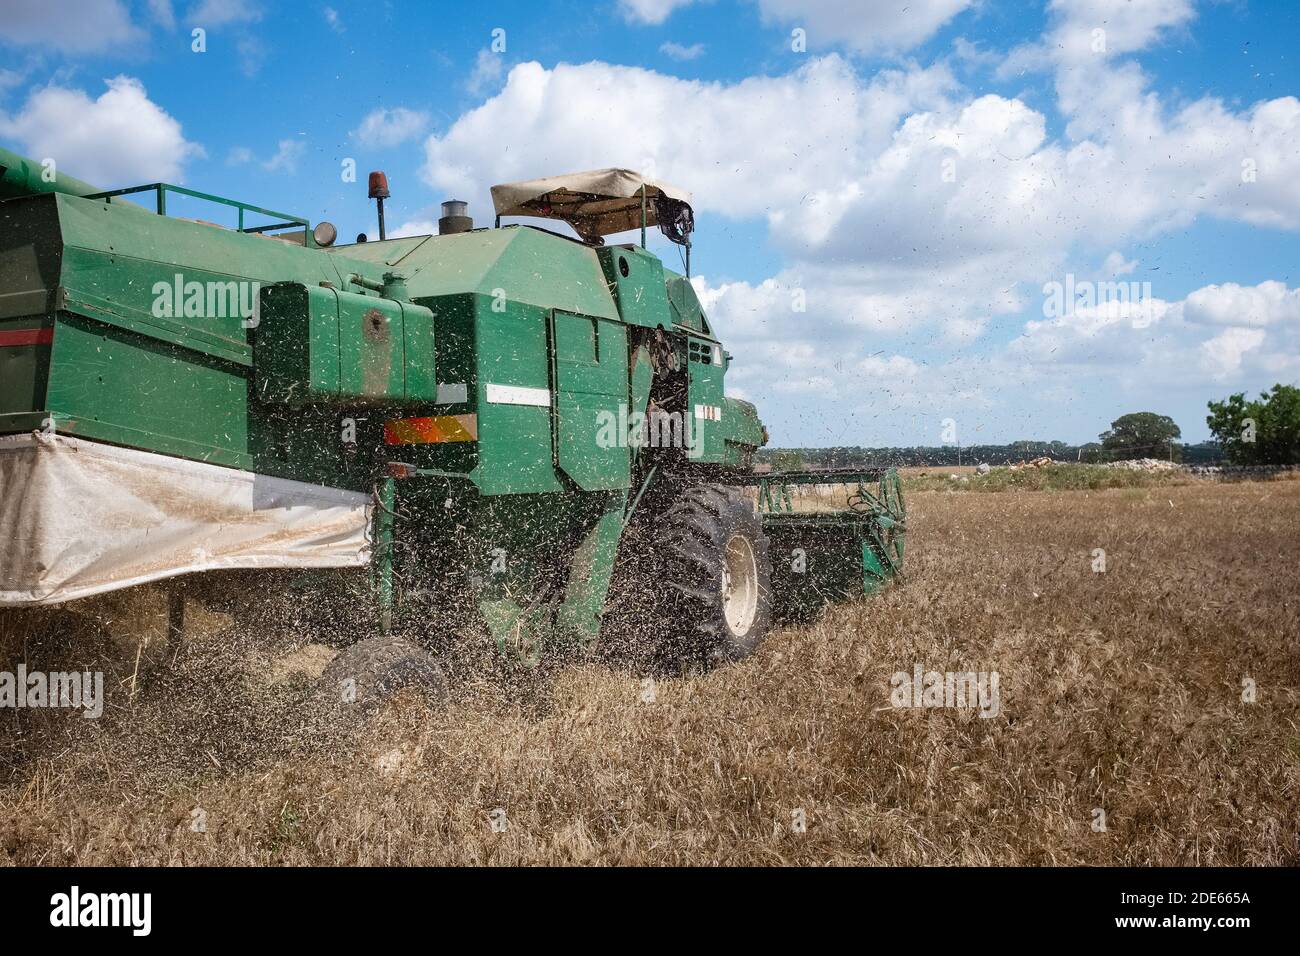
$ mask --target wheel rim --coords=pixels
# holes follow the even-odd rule
[[[734,636],[743,637],[753,625],[758,605],[758,581],[757,566],[752,545],[746,536],[736,534],[726,544],[723,572],[723,607],[728,626]]]

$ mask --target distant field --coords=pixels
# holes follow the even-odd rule
[[[972,475],[976,473],[976,465],[951,466],[904,466],[897,469],[900,475],[906,478],[941,475],[945,476],[953,474],[962,475]]]
[[[1056,463],[1039,468],[996,466],[984,475],[977,474],[974,467],[901,469],[906,490],[916,491],[929,490],[999,492],[1010,490],[1027,491],[1096,491],[1113,488],[1160,487],[1193,483],[1201,480],[1180,469],[1165,471],[1135,471],[1096,465],[1069,463]]]
[[[358,734],[303,740],[299,703],[314,662],[310,633],[278,632],[267,645],[248,635],[216,637],[218,618],[188,643],[169,674],[130,687],[136,656],[119,640],[91,631],[41,643],[21,620],[0,637],[0,669],[21,658],[24,635],[32,667],[93,657],[112,670],[112,706],[100,721],[0,712],[0,862],[60,864],[605,863],[642,864],[1299,864],[1300,774],[1300,482],[1193,482],[1091,491],[974,494],[912,489],[906,581],[873,598],[834,608],[810,626],[780,628],[750,660],[703,676],[660,681],[649,704],[638,676],[594,666],[568,666],[522,689],[485,681],[439,713],[403,698]],[[914,667],[1000,673],[999,716],[984,720],[968,709],[895,709],[889,705],[890,675]],[[110,633],[129,633],[143,618],[126,607]],[[495,833],[488,820],[497,809],[509,825]],[[1105,549],[1106,572],[1093,571],[1097,548]],[[1253,704],[1243,701],[1243,681],[1257,688]]]

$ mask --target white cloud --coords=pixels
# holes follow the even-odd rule
[[[704,54],[706,48],[703,43],[695,43],[687,46],[671,41],[667,41],[659,46],[660,52],[674,60],[687,61],[697,59]]]
[[[20,85],[26,79],[26,73],[22,71],[5,68],[0,68],[0,97],[12,89]]]
[[[253,153],[250,148],[242,146],[234,146],[229,150],[226,161],[230,165],[242,165],[253,161]]]
[[[858,0],[849,11],[843,0],[757,0],[764,22],[775,22],[806,29],[809,47],[814,49],[833,44],[842,44],[855,51],[863,53],[903,52],[924,42],[959,13],[972,5],[973,0]]]
[[[1282,281],[1269,280],[1252,287],[1229,283],[1202,286],[1177,302],[1154,299],[1144,304],[1114,301],[1048,320],[1026,322],[1023,335],[1008,346],[1007,355],[1015,360],[1063,375],[1088,374],[1106,379],[1123,370],[1138,370],[1152,387],[1169,386],[1188,379],[1190,372],[1198,367],[1214,380],[1245,376],[1262,380],[1300,363],[1300,289],[1288,289]]]
[[[805,29],[809,49],[823,49],[833,46],[841,46],[859,53],[895,53],[904,52],[924,42],[961,12],[974,5],[975,0],[856,0],[847,6],[844,0],[756,0],[764,24]],[[675,10],[694,4],[695,0],[619,0],[619,10],[628,22],[647,25],[663,24]]]
[[[1240,370],[1245,355],[1261,346],[1265,338],[1265,334],[1262,330],[1232,327],[1200,345],[1205,367],[1211,376],[1221,379],[1226,378]]]
[[[60,169],[76,177],[107,188],[156,181],[182,182],[185,161],[204,152],[201,147],[186,140],[180,123],[150,99],[140,80],[120,75],[106,82],[108,89],[94,101],[81,90],[51,85],[32,93],[18,114],[0,114],[0,135],[21,142],[24,153],[38,159],[53,158]]]
[[[628,22],[652,25],[662,24],[676,9],[692,4],[696,0],[618,0],[619,11]]]
[[[1130,274],[1135,271],[1138,264],[1137,260],[1127,260],[1119,250],[1114,250],[1107,255],[1102,267],[1103,273],[1108,276],[1116,276]]]
[[[971,341],[999,316],[1014,314],[1029,300],[1024,292],[1060,275],[1078,244],[1102,246],[1153,236],[1204,214],[1282,225],[1300,225],[1300,101],[1284,97],[1233,114],[1216,101],[1196,101],[1167,118],[1158,98],[1137,96],[1147,115],[1076,142],[1048,137],[1046,116],[1016,99],[991,94],[966,99],[945,66],[883,71],[864,82],[847,61],[835,55],[815,58],[786,76],[750,78],[733,84],[708,83],[602,63],[516,66],[498,94],[426,142],[425,179],[437,189],[485,201],[488,184],[610,164],[636,168],[693,190],[697,211],[736,218],[763,217],[787,262],[773,284],[803,283],[811,299],[826,303],[802,329],[804,338],[938,326],[948,342]],[[1238,155],[1247,149],[1260,158],[1258,181],[1241,185]],[[633,115],[603,92],[621,88],[641,106]],[[1132,271],[1135,264],[1114,255],[1103,266],[1114,276]]]
[[[169,31],[175,28],[176,20],[172,0],[148,0],[148,7],[153,20],[164,29]]]
[[[1044,44],[1053,50],[1056,58],[1066,61],[1087,62],[1099,58],[1108,58],[1143,50],[1171,30],[1188,24],[1195,17],[1194,0],[1052,0],[1049,8],[1055,19],[1055,24]]]
[[[429,117],[427,113],[402,107],[377,108],[366,115],[359,126],[351,135],[360,143],[369,147],[391,147],[419,136],[427,125]]]
[[[425,179],[438,190],[482,196],[490,184],[576,170],[622,165],[672,182],[690,185],[698,208],[738,216],[760,216],[795,207],[808,199],[809,182],[851,182],[862,163],[888,144],[902,112],[941,103],[954,82],[945,67],[884,72],[864,87],[847,61],[835,55],[813,59],[795,72],[779,77],[753,77],[734,84],[710,83],[667,76],[650,70],[595,62],[546,68],[532,61],[511,68],[502,90],[479,107],[460,116],[444,134],[431,136],[426,143]],[[621,89],[622,97],[610,98],[609,89]],[[628,101],[639,104],[635,112],[624,108]]]
[[[142,42],[145,34],[132,21],[127,7],[119,0],[98,0],[90,4],[82,0],[6,0],[0,19],[0,41],[24,45],[31,44],[68,53],[92,53]]]
[[[259,3],[254,0],[201,0],[190,11],[187,21],[197,26],[208,28],[234,23],[244,23],[255,22],[261,19],[263,14]]]
[[[437,235],[438,231],[437,221],[422,219],[415,219],[403,223],[396,228],[387,232],[387,238],[400,238],[412,236]]]
[[[769,390],[816,400],[852,394],[853,381],[817,363],[863,361],[867,353],[953,356],[894,377],[927,389],[946,383],[936,368],[964,374],[946,384],[952,400],[992,402],[1042,395],[1064,404],[1089,394],[1109,403],[1161,383],[1172,392],[1197,379],[1260,386],[1252,377],[1300,370],[1300,333],[1290,317],[1297,298],[1283,286],[1210,286],[1187,297],[1149,295],[1142,307],[1113,303],[1030,324],[1010,346],[980,336],[1041,303],[1040,286],[1093,263],[1098,282],[1135,274],[1139,263],[1122,252],[1207,216],[1282,229],[1300,229],[1300,100],[1289,96],[1234,107],[1212,97],[1168,102],[1125,54],[1159,41],[1191,21],[1189,4],[1162,0],[1134,8],[1099,2],[1053,5],[1049,38],[1063,45],[1021,49],[1020,59],[1055,71],[1060,110],[1053,118],[1015,97],[964,90],[942,60],[926,68],[913,64],[864,77],[844,56],[813,56],[790,73],[715,84],[603,63],[515,66],[498,92],[427,141],[423,178],[438,191],[485,203],[488,184],[581,169],[623,165],[692,189],[701,219],[758,220],[783,260],[766,280],[696,282],[711,316],[739,357],[729,381],[757,396]],[[1100,16],[1107,49],[1088,60],[1067,37]],[[1268,329],[1262,342],[1237,334],[1210,345],[1224,329]],[[614,87],[639,104],[634,114],[609,99]],[[792,313],[791,293],[803,292],[808,311]]]
[[[236,42],[236,47],[241,71],[245,76],[252,77],[258,73],[265,61],[267,54],[266,46],[256,36],[246,35],[238,38]]]
[[[1266,326],[1284,322],[1300,323],[1300,289],[1288,290],[1284,283],[1275,280],[1263,282],[1253,287],[1244,287],[1232,282],[1207,286],[1187,296],[1185,313],[1189,321],[1218,325],[1247,326]]]
[[[288,139],[282,139],[278,141],[276,153],[267,160],[262,163],[262,167],[268,171],[281,171],[293,174],[297,172],[298,163],[305,150],[305,144],[302,140]]]
[[[330,28],[335,32],[341,34],[345,32],[345,28],[338,12],[334,7],[327,6],[323,8],[323,15]]]
[[[477,55],[474,67],[464,84],[467,92],[472,96],[479,96],[497,85],[504,72],[504,58],[502,54],[493,52],[485,48],[480,50]]]

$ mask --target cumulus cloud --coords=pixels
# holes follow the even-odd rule
[[[502,54],[493,52],[487,49],[481,49],[476,56],[475,66],[465,81],[465,89],[472,96],[480,96],[489,89],[497,85],[504,71],[504,58]]]
[[[714,84],[598,62],[553,67],[524,62],[510,71],[500,92],[427,141],[423,177],[442,194],[462,194],[484,205],[489,183],[618,164],[691,188],[701,215],[763,222],[785,265],[767,280],[703,282],[700,291],[715,322],[746,359],[732,370],[737,387],[822,398],[841,389],[811,357],[861,355],[863,343],[883,337],[896,348],[963,353],[993,325],[1040,304],[1042,283],[1062,279],[1080,253],[1101,264],[1100,280],[1132,275],[1138,265],[1115,250],[1207,216],[1300,227],[1300,103],[1287,97],[1232,110],[1217,100],[1192,101],[1171,112],[1132,64],[1112,63],[1109,82],[1133,84],[1110,124],[1068,121],[1076,134],[1048,135],[1048,117],[1015,97],[967,94],[943,63],[884,70],[866,78],[844,57],[813,57],[790,74]],[[1007,377],[1047,375],[1071,354],[1081,363],[1132,363],[1144,355],[1158,361],[1157,331],[1190,325],[1199,300],[1165,317],[1166,301],[1149,295],[1140,322],[1113,305],[1072,314],[1068,322],[1036,324],[1015,348],[983,348],[984,369],[1004,368]],[[1160,35],[1162,19],[1119,27],[1125,48]],[[1203,365],[1199,337],[1179,337],[1182,373]],[[624,89],[641,107],[631,116],[601,91]],[[1241,180],[1243,155],[1255,156],[1255,181]],[[971,380],[952,389],[968,396],[979,380],[970,366]],[[1114,329],[1137,326],[1136,343],[1119,338]],[[799,293],[806,311],[792,313],[791,296]]]
[[[1122,253],[1117,250],[1113,250],[1107,256],[1101,269],[1107,276],[1118,276],[1132,273],[1139,263],[1135,260],[1127,260]]]
[[[148,8],[153,21],[166,30],[173,30],[176,23],[175,14],[171,0],[148,0]]]
[[[974,5],[974,0],[856,0],[848,10],[843,0],[756,0],[759,13],[765,24],[804,29],[810,50],[841,46],[855,52],[868,54],[904,52],[926,41],[962,11]],[[678,9],[691,5],[696,0],[619,0],[619,11],[632,24],[661,25]]]
[[[826,360],[852,364],[876,353],[955,356],[910,367],[870,368],[922,389],[949,382],[947,393],[970,402],[983,377],[986,397],[1014,392],[1013,382],[1060,400],[1151,387],[1141,370],[1148,362],[1175,389],[1197,374],[1221,383],[1300,367],[1294,295],[1281,284],[1208,286],[1181,299],[1159,287],[1138,305],[1105,303],[1030,322],[1010,345],[988,336],[1042,303],[1041,285],[1095,262],[1097,281],[1129,279],[1140,265],[1122,252],[1207,217],[1281,229],[1300,229],[1300,100],[1289,96],[1240,105],[1209,97],[1174,101],[1160,95],[1131,55],[1177,34],[1194,21],[1192,5],[1175,0],[1138,4],[1108,0],[1055,0],[1044,40],[1015,52],[1021,67],[1053,71],[1057,91],[1056,116],[1014,96],[973,93],[959,83],[943,60],[866,73],[845,56],[812,56],[789,73],[717,84],[603,63],[515,66],[497,93],[426,141],[423,178],[438,191],[485,203],[489,183],[611,165],[626,166],[690,188],[700,217],[757,222],[783,260],[768,278],[696,280],[709,313],[741,356],[729,380],[759,395],[764,388],[813,401],[851,393],[854,381],[824,367]],[[961,8],[915,5],[937,30]],[[605,95],[620,88],[640,106],[632,115]],[[1059,374],[1066,367],[1080,373],[1078,390]],[[795,9],[794,3],[767,10],[775,21]],[[1224,332],[1266,329],[1266,338]],[[790,308],[797,292],[805,308]]]
[[[676,9],[690,5],[696,0],[618,0],[619,11],[628,22],[653,25],[662,24]]]
[[[92,4],[79,0],[6,0],[0,20],[0,41],[22,45],[35,45],[74,54],[93,53],[142,42],[145,33],[132,22],[129,10],[121,0],[98,0]]]
[[[1231,282],[1211,285],[1195,291],[1186,300],[1185,313],[1189,321],[1218,325],[1251,326],[1267,326],[1283,322],[1300,323],[1300,289],[1290,290],[1281,281],[1265,281],[1256,286],[1246,287]]]
[[[764,22],[783,24],[806,29],[809,47],[814,48],[840,44],[860,53],[903,52],[923,43],[958,14],[972,5],[974,0],[859,0],[849,12],[843,0],[757,0]]]
[[[21,143],[25,153],[39,159],[53,158],[60,169],[86,181],[108,187],[154,181],[183,182],[185,161],[204,153],[201,147],[185,139],[180,123],[150,99],[141,81],[124,75],[106,81],[107,90],[93,100],[84,91],[51,84],[32,93],[20,111],[12,115],[0,114],[0,135]]]
[[[1259,348],[1265,340],[1265,334],[1261,329],[1227,328],[1221,333],[1200,345],[1205,366],[1213,378],[1223,379],[1228,377],[1239,370],[1246,354]]]
[[[268,171],[277,172],[297,173],[298,163],[305,150],[305,143],[300,140],[290,139],[282,139],[278,141],[276,152],[268,159],[262,163],[262,167]]]
[[[1108,301],[1047,320],[1029,320],[1022,335],[1009,346],[1008,355],[1018,361],[1062,374],[1106,374],[1108,369],[1140,369],[1152,384],[1169,384],[1184,380],[1198,368],[1216,381],[1247,374],[1266,378],[1300,359],[1300,289],[1288,289],[1284,282],[1270,280],[1251,287],[1234,283],[1214,284],[1194,290],[1180,300]]]
[[[835,55],[814,59],[796,71],[781,77],[752,77],[731,85],[683,79],[644,69],[597,62],[548,68],[534,62],[519,64],[508,73],[503,90],[479,107],[460,116],[445,133],[428,138],[424,179],[439,190],[481,195],[491,183],[531,178],[549,173],[621,165],[670,181],[689,184],[699,209],[720,211],[734,217],[761,216],[796,206],[808,196],[810,182],[847,182],[866,159],[888,144],[901,113],[938,104],[954,83],[946,67],[884,72],[864,86],[849,63]],[[605,91],[617,88],[624,94],[611,99]],[[634,112],[623,107],[628,100],[639,104]]]
[[[351,135],[363,145],[371,147],[392,147],[419,136],[427,126],[429,117],[427,113],[403,107],[377,108],[366,115],[359,126]]]
[[[259,21],[263,15],[260,4],[253,0],[200,0],[190,11],[188,21],[194,25],[209,28],[235,23],[247,23]]]

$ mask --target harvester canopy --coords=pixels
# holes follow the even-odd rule
[[[683,243],[693,224],[690,193],[665,183],[650,180],[635,171],[617,167],[492,186],[491,192],[497,216],[524,216],[556,219],[568,223],[585,241],[594,242],[606,235],[657,225],[674,241]]]

